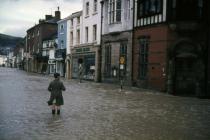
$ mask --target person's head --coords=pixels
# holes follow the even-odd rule
[[[60,75],[59,73],[54,73],[54,77],[55,79],[59,79]]]

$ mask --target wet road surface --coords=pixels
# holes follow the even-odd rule
[[[79,84],[77,80],[63,81],[67,89],[63,94],[64,98],[64,106],[62,106],[61,115],[52,116],[51,111],[46,102],[50,96],[47,90],[48,83],[54,78],[36,74],[30,74],[16,69],[0,68],[0,140],[210,140],[210,100],[193,98],[177,97],[149,91],[132,88],[127,89],[122,92],[119,91],[118,86],[115,85],[86,82]]]

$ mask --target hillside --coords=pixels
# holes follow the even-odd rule
[[[0,33],[0,46],[1,48],[8,47],[15,47],[16,43],[22,40],[23,38],[11,36],[3,34]]]
[[[17,37],[12,36],[3,34],[0,33],[0,55],[6,55],[8,51],[8,50],[12,50],[16,45],[16,43],[21,42],[19,41],[23,40],[23,38]]]

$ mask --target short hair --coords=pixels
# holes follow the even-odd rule
[[[54,73],[54,78],[57,78],[61,75],[59,73]]]

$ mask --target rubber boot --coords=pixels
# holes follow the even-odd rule
[[[60,115],[60,109],[58,109],[57,112],[58,115]]]
[[[55,112],[55,109],[52,109],[52,113],[54,116]]]

